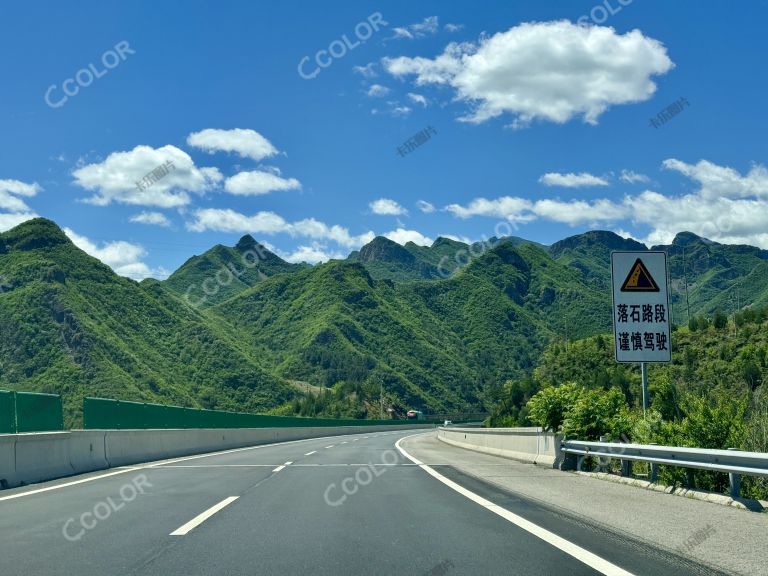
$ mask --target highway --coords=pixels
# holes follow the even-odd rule
[[[713,574],[673,555],[641,546],[584,520],[578,522],[438,464],[419,466],[418,453],[410,454],[408,437],[424,432],[402,431],[338,436],[254,447],[121,468],[0,492],[0,572],[3,576],[198,575],[310,574],[315,575],[448,575],[471,574],[567,575],[605,574],[666,575]]]

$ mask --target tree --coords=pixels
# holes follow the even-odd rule
[[[718,330],[722,330],[726,328],[727,324],[727,316],[718,308],[715,313],[714,320],[714,327]]]
[[[584,440],[598,440],[601,436],[606,435],[613,440],[617,440],[629,434],[632,428],[632,420],[624,396],[619,389],[614,388],[606,391],[597,389],[585,390],[566,411],[562,426],[562,432],[566,437]]]
[[[671,380],[668,373],[658,373],[654,378],[649,386],[652,398],[651,403],[651,407],[659,413],[664,420],[672,421],[680,419],[682,415],[678,400],[678,393],[676,385]]]
[[[566,413],[575,403],[584,390],[578,385],[572,382],[556,386],[545,388],[534,395],[527,404],[528,413],[530,420],[544,429],[555,432],[559,432],[563,423]]]

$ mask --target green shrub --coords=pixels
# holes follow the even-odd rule
[[[584,390],[578,384],[570,382],[559,386],[554,386],[543,389],[533,396],[527,405],[529,419],[545,430],[560,432],[566,413],[575,403]]]
[[[611,440],[618,440],[630,433],[633,422],[623,394],[620,390],[613,388],[607,391],[598,389],[584,390],[576,398],[574,403],[566,410],[561,431],[564,436],[581,440],[597,440],[602,436],[607,436]]]

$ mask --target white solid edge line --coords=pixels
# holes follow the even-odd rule
[[[93,481],[104,478],[134,471],[142,470],[145,467],[130,467],[132,468],[123,469],[89,478],[78,480],[37,489],[7,496],[0,497],[0,501],[4,501],[45,492]]]
[[[181,536],[185,535],[209,518],[239,498],[236,495],[225,499],[207,510],[180,527],[169,535],[173,536]]]
[[[262,467],[267,468],[276,466],[276,464],[197,464],[199,465],[192,464],[188,465],[182,464],[170,464],[155,468],[157,470],[171,470],[179,468],[258,468]]]
[[[410,455],[400,444],[403,440],[422,434],[417,434],[402,438],[395,443],[395,447],[400,451],[402,455],[416,464],[426,472],[450,488],[472,501],[528,532],[606,576],[636,576],[631,573],[571,542],[499,506],[452,481]]]

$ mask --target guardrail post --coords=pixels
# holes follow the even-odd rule
[[[738,499],[740,496],[741,476],[736,473],[729,473],[730,496],[734,499]],[[738,451],[738,448],[728,448],[729,451]]]
[[[571,471],[576,470],[581,468],[578,463],[576,454],[567,453],[563,453],[562,451],[564,447],[564,441],[561,441],[560,446],[560,451],[562,455],[562,458],[559,464],[559,469],[563,471]]]
[[[621,460],[621,477],[631,477],[633,472],[632,471],[632,460]]]
[[[597,467],[600,472],[605,472],[609,466],[611,461],[611,457],[598,457],[597,462]],[[608,442],[608,437],[604,435],[599,437],[599,442]]]
[[[659,469],[659,465],[655,463],[650,463],[649,466],[650,471],[649,476],[649,481],[654,484],[658,479]],[[654,446],[658,444],[652,442],[650,445]]]

